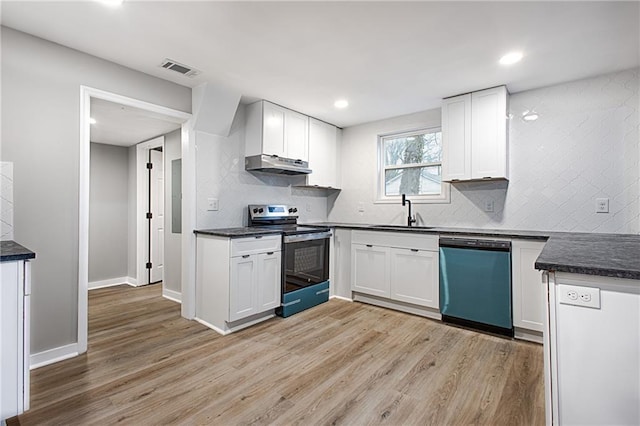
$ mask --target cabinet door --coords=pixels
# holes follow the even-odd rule
[[[390,294],[389,265],[389,248],[370,245],[358,244],[352,244],[352,290],[372,295],[389,298]]]
[[[505,86],[494,88],[472,93],[471,97],[472,135],[471,165],[472,179],[507,177],[507,150],[506,146],[507,138],[507,94]]]
[[[267,102],[263,102],[263,137],[262,154],[275,155],[283,157],[287,156],[285,140],[285,115],[287,110],[279,106]]]
[[[281,252],[270,252],[257,255],[258,260],[257,287],[257,313],[264,312],[280,306],[281,300]]]
[[[544,285],[542,284],[541,271],[536,270],[534,267],[535,262],[545,244],[544,242],[512,240],[512,272],[513,304],[513,322],[514,326],[530,330],[543,332],[544,324],[545,305],[544,294]]]
[[[309,117],[299,113],[289,110],[285,110],[285,137],[286,157],[299,160],[307,161],[309,160],[308,151],[308,133]]]
[[[450,98],[444,99],[442,105],[442,132],[443,154],[443,181],[464,180],[471,179],[471,93]]]
[[[391,266],[391,283],[390,287],[392,299],[437,309],[439,308],[439,287],[438,252],[413,249],[404,249],[392,248],[390,252]]]
[[[337,179],[337,128],[331,125],[312,118],[309,118],[309,166],[313,172],[308,177],[307,184],[322,187],[338,188]]]
[[[245,255],[231,258],[230,284],[229,295],[229,321],[235,321],[257,313],[256,307],[257,305],[257,255]]]

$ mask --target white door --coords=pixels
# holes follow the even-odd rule
[[[155,283],[163,280],[164,248],[164,180],[163,157],[163,152],[156,150],[150,150],[150,161],[152,165],[150,181],[150,210],[151,214],[150,251],[150,260],[151,264],[150,277],[150,282]]]
[[[399,248],[392,248],[390,256],[391,262],[391,298],[397,300],[428,307],[439,308],[439,283],[438,252],[413,249]]]
[[[257,291],[256,287],[257,277],[257,255],[244,255],[231,258],[230,273],[229,300],[229,321],[233,322],[256,313],[256,303]]]
[[[286,155],[286,150],[284,129],[285,125],[285,112],[284,108],[278,106],[267,102],[263,102],[263,145],[262,150],[263,154],[285,157]]]
[[[285,117],[285,145],[287,153],[286,156],[295,160],[299,160],[308,161],[308,134],[309,118],[302,114],[290,110],[286,110]]]
[[[264,312],[280,306],[281,300],[281,251],[258,254],[257,295],[257,313]]]
[[[372,245],[352,244],[352,290],[368,294],[387,298],[390,296],[388,259],[389,259],[389,247],[377,247]]]

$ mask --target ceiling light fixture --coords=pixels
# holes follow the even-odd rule
[[[502,65],[511,65],[516,63],[520,61],[523,57],[523,56],[522,52],[516,51],[508,53],[500,58],[499,63]]]
[[[121,6],[124,0],[96,0],[99,2],[107,6],[114,7],[116,7]]]
[[[528,121],[534,121],[538,119],[539,118],[539,114],[537,112],[528,110],[524,112],[523,111],[522,118],[523,120]]]
[[[339,109],[343,109],[347,107],[349,104],[347,100],[343,99],[335,101],[334,106]]]
[[[89,122],[91,125],[96,124],[96,120],[94,118],[90,118],[89,121]]]

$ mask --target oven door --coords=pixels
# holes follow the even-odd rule
[[[310,234],[302,234],[288,235],[284,237],[284,255],[283,266],[284,270],[283,279],[283,294],[304,288],[327,281],[329,278],[329,242],[330,232],[321,232]]]

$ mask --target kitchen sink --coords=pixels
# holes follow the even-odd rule
[[[435,227],[421,226],[412,226],[410,227],[406,225],[373,225],[369,227],[372,228],[379,229],[400,230],[413,230],[411,229],[419,230],[425,230],[432,229]]]

